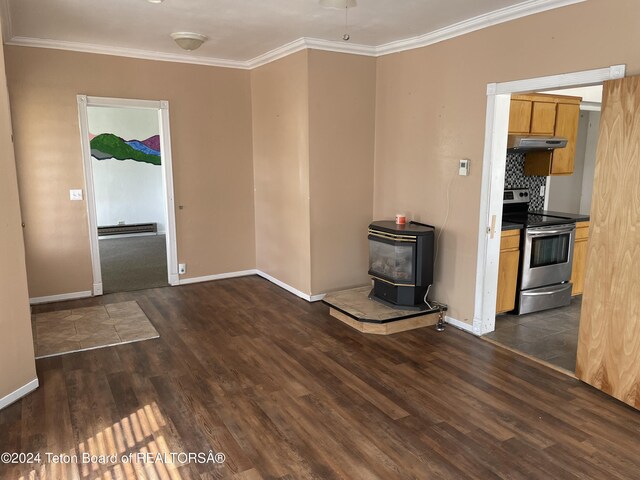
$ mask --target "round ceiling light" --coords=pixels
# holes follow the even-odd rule
[[[347,8],[353,8],[357,6],[356,0],[319,0],[320,5],[324,7],[344,9]]]
[[[185,50],[190,51],[196,50],[198,48],[209,38],[204,35],[192,32],[176,32],[171,34],[172,39],[175,41],[178,46]]]
[[[149,3],[158,4],[163,2],[165,0],[147,0]]]

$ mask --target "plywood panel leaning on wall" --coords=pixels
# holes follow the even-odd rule
[[[640,276],[640,168],[640,77],[633,77],[605,82],[604,88],[599,140],[597,149],[587,262],[578,347],[576,374],[578,378],[630,405],[640,409]]]

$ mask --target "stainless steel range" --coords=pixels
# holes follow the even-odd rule
[[[522,314],[569,305],[571,300],[572,285],[570,282],[572,269],[573,251],[575,235],[575,220],[550,214],[545,211],[529,212],[529,194],[527,189],[509,189],[504,191],[503,219],[523,225],[523,234],[521,238],[521,256],[515,313]]]

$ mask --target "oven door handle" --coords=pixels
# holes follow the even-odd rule
[[[545,230],[539,230],[527,229],[526,235],[531,236],[543,236],[560,234],[569,233],[575,231],[575,226],[570,228],[561,229]]]
[[[523,291],[520,293],[524,296],[538,296],[551,295],[559,293],[572,288],[574,284],[567,282],[558,287],[547,287],[547,291],[534,291],[536,292]]]

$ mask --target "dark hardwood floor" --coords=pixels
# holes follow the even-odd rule
[[[224,464],[198,463],[71,464],[0,465],[0,478],[69,478],[400,479],[585,479],[638,479],[640,474],[640,413],[582,383],[449,326],[443,334],[427,328],[385,337],[365,336],[329,316],[327,305],[309,304],[256,276],[200,284],[141,291],[37,307],[37,312],[136,299],[160,334],[158,339],[39,360],[37,366],[41,388],[0,412],[0,451],[65,453],[70,455],[151,452],[224,452]]]

